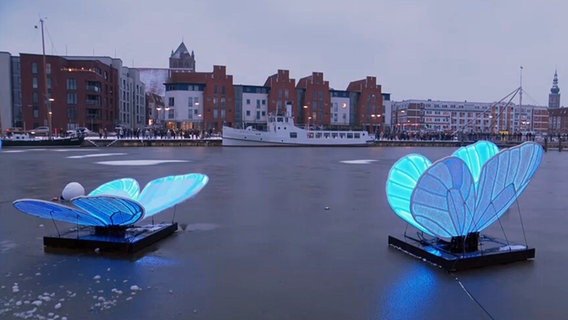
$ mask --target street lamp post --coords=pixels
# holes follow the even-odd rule
[[[48,108],[47,107],[48,113],[48,127],[49,129],[48,136],[50,140],[52,137],[52,112],[51,103],[55,101],[53,98],[49,98],[47,102]]]

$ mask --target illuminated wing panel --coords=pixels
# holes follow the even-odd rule
[[[431,161],[427,158],[418,154],[410,154],[397,161],[390,170],[387,180],[386,189],[387,198],[390,205],[394,212],[405,221],[422,231],[432,235],[431,232],[419,225],[414,219],[410,210],[410,201],[412,193],[420,177],[427,169],[431,165]]]
[[[454,152],[453,156],[461,159],[465,162],[471,173],[476,185],[478,183],[482,168],[485,163],[499,152],[498,147],[494,143],[487,141],[479,141],[474,144],[467,146],[461,148]]]
[[[474,228],[475,231],[481,231],[497,220],[516,200],[526,188],[541,163],[543,152],[541,145],[531,142],[526,142],[518,146],[503,151],[488,161],[484,167],[480,177],[478,194],[476,208],[476,222]]]
[[[421,226],[428,230],[434,235],[439,237],[448,238],[466,233],[471,224],[473,219],[475,200],[475,189],[472,176],[465,162],[457,157],[448,157],[433,164],[421,177],[412,195],[411,202],[411,211],[414,218]]]
[[[73,204],[87,212],[92,216],[103,222],[107,226],[126,226],[131,225],[144,217],[145,210],[143,206],[134,200],[126,198],[101,195],[99,196],[83,196],[72,199]]]
[[[123,178],[108,182],[98,187],[89,194],[89,196],[106,195],[118,196],[123,197],[134,199],[139,195],[140,190],[139,185],[137,181],[131,178]]]
[[[48,219],[52,219],[63,222],[87,226],[103,226],[106,224],[97,218],[90,215],[75,208],[67,206],[54,202],[42,200],[30,199],[20,199],[13,202],[13,206],[20,211],[37,217]]]
[[[146,217],[151,216],[186,200],[197,194],[208,183],[209,179],[206,175],[193,173],[193,174],[163,177],[149,182],[136,199],[146,210]]]

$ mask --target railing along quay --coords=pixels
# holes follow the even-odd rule
[[[221,146],[222,140],[220,139],[147,139],[124,138],[118,139],[108,139],[88,138],[90,139],[85,139],[81,146],[84,147],[179,147],[202,146]]]
[[[222,138],[206,139],[147,139],[137,139],[133,138],[115,139],[109,139],[89,138],[84,140],[82,147],[173,147],[214,146],[222,146]],[[475,143],[476,141],[437,140],[383,140],[374,141],[370,146],[375,147],[461,147]],[[551,141],[545,140],[537,142],[543,146],[545,151],[552,150],[557,150],[559,151],[568,150],[568,141]],[[492,141],[500,148],[509,148],[517,145],[525,141],[499,141]]]

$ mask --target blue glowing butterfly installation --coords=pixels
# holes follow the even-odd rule
[[[131,225],[145,218],[150,217],[190,198],[200,192],[210,179],[206,175],[193,173],[184,175],[162,177],[149,182],[141,192],[137,180],[126,178],[110,181],[98,187],[86,196],[79,196],[69,200],[75,207],[54,202],[34,199],[20,199],[13,202],[14,207],[25,213],[43,218],[52,219],[64,222],[88,226],[126,226]]]
[[[397,161],[390,170],[386,186],[386,192],[389,204],[397,215],[416,228],[430,235],[442,238],[449,238],[483,230],[497,220],[512,205],[525,189],[541,163],[543,150],[541,146],[533,142],[527,142],[511,148],[500,151],[496,145],[487,141],[481,141],[472,145],[460,148],[450,156],[434,162],[419,154],[410,154]]]

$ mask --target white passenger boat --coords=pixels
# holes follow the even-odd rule
[[[293,118],[290,114],[286,116],[269,116],[268,118],[266,131],[257,130],[251,127],[240,129],[223,126],[222,137],[222,145],[225,146],[366,146],[374,141],[367,131],[307,130],[295,126]]]

